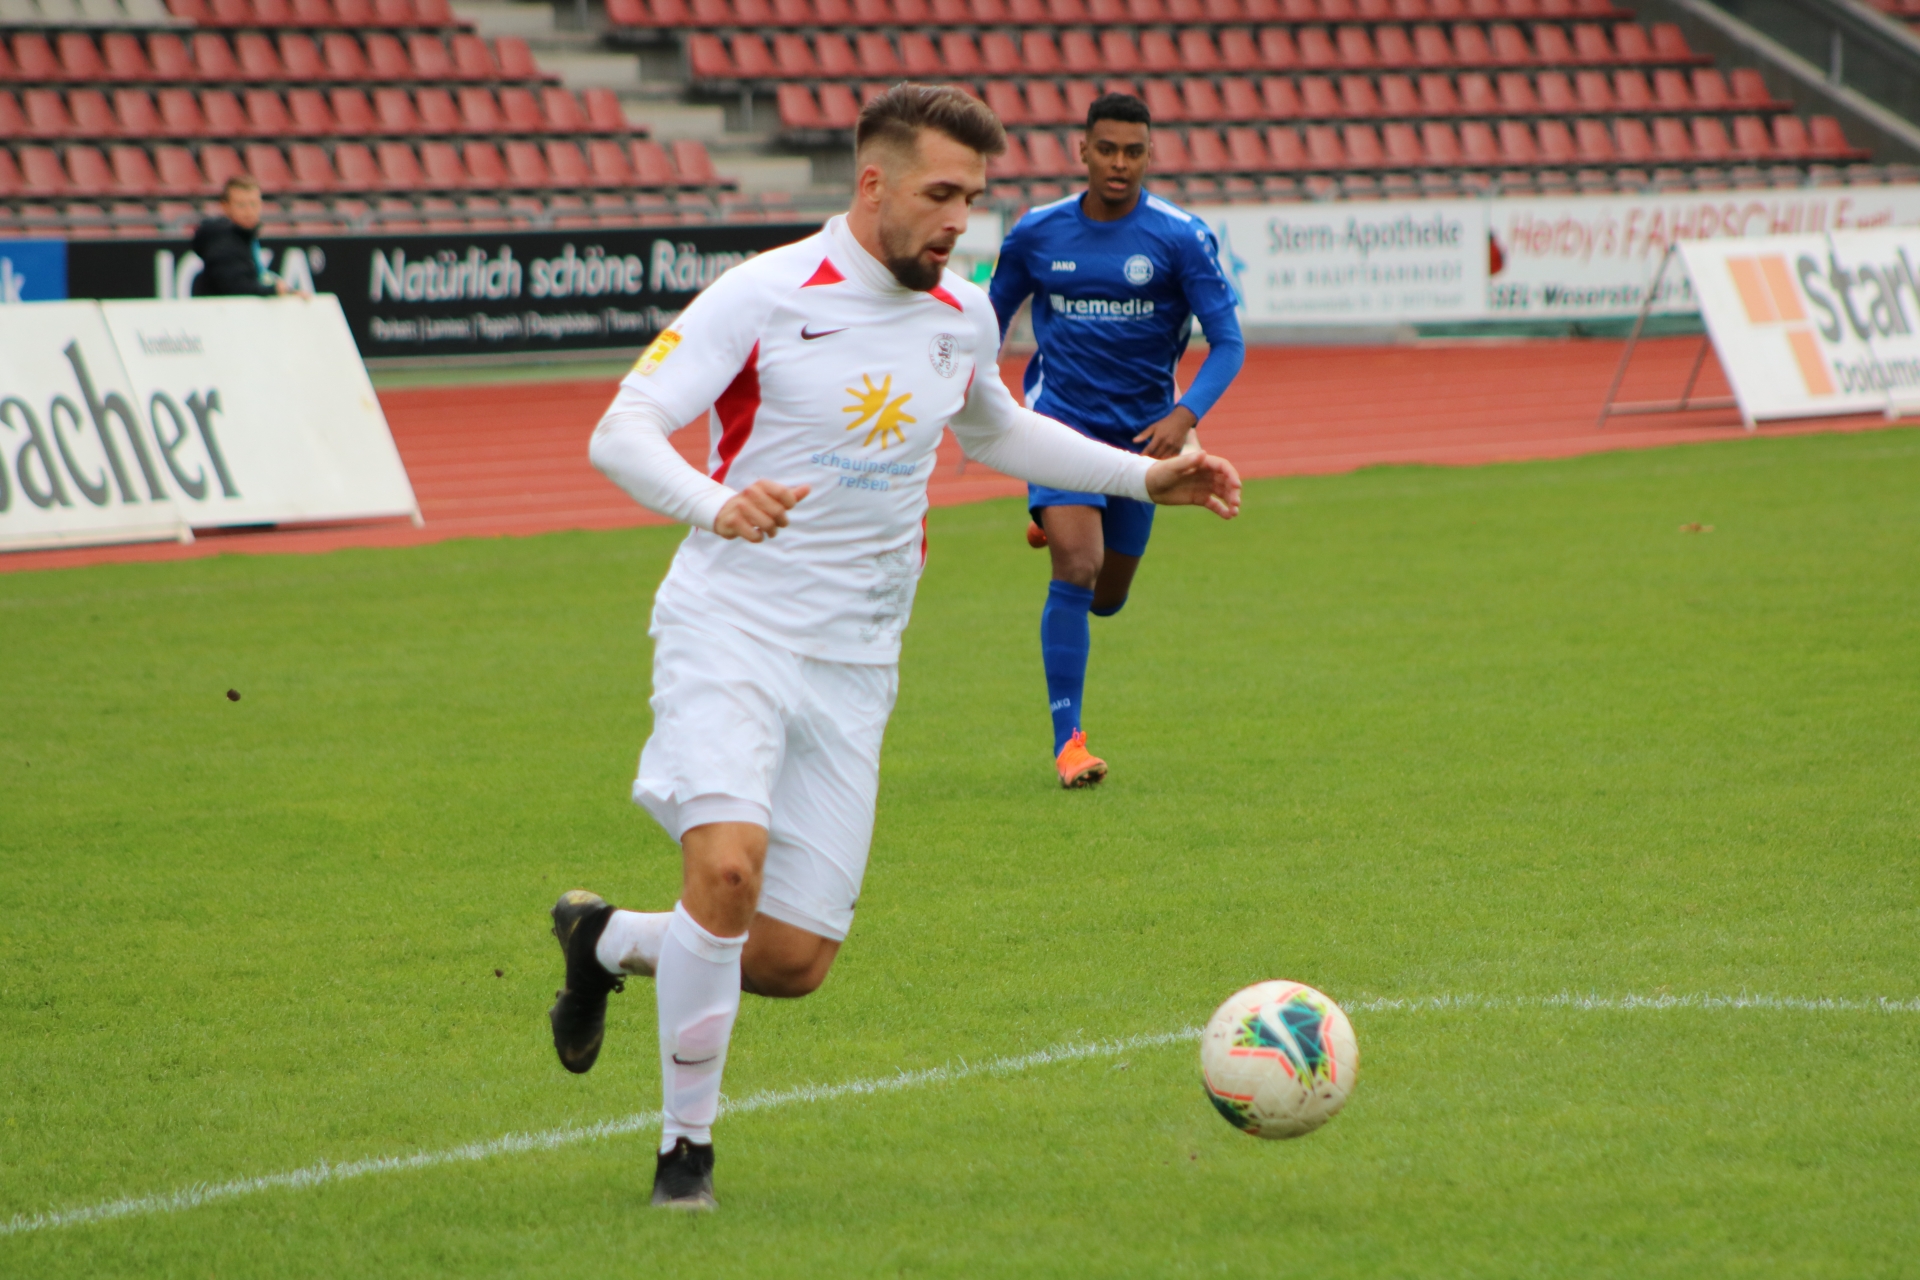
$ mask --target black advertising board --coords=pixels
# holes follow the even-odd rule
[[[339,237],[269,237],[263,241],[274,267],[287,282],[337,295],[362,356],[369,359],[442,355],[517,354],[645,346],[718,273],[754,254],[813,234],[817,223],[482,233],[452,233]],[[66,248],[69,298],[175,298],[189,296],[199,263],[181,240],[73,241]]]

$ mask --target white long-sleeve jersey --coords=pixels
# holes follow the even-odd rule
[[[895,663],[925,556],[926,491],[942,429],[951,429],[969,457],[1004,473],[1053,487],[1145,499],[1148,459],[1100,444],[1016,404],[998,374],[998,321],[985,293],[950,272],[932,292],[910,291],[863,249],[838,216],[814,236],[760,255],[724,273],[651,345],[625,379],[593,436],[592,462],[644,506],[696,527],[677,552],[655,603],[706,612],[799,653],[831,662]],[[734,493],[763,478],[812,488],[776,537],[756,544],[710,532],[720,509]],[[711,408],[708,473],[690,467],[666,439],[671,432]]]

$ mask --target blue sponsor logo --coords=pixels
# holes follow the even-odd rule
[[[67,295],[67,246],[64,240],[45,239],[0,240],[0,304],[66,299]]]

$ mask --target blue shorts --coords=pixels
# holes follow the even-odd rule
[[[1034,484],[1029,484],[1029,511],[1036,523],[1040,523],[1039,511],[1045,507],[1066,506],[1083,506],[1101,509],[1104,544],[1107,550],[1129,556],[1142,556],[1147,548],[1154,516],[1154,503],[1124,497],[1062,490]]]

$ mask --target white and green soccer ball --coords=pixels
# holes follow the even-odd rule
[[[1355,1084],[1359,1057],[1357,1043],[1347,1016],[1331,998],[1299,982],[1279,980],[1259,983],[1233,994],[1214,1014],[1202,1035],[1201,1060],[1205,1089],[1212,1103],[1232,1125],[1257,1137],[1273,1139],[1298,1137],[1316,1130],[1341,1109]]]

